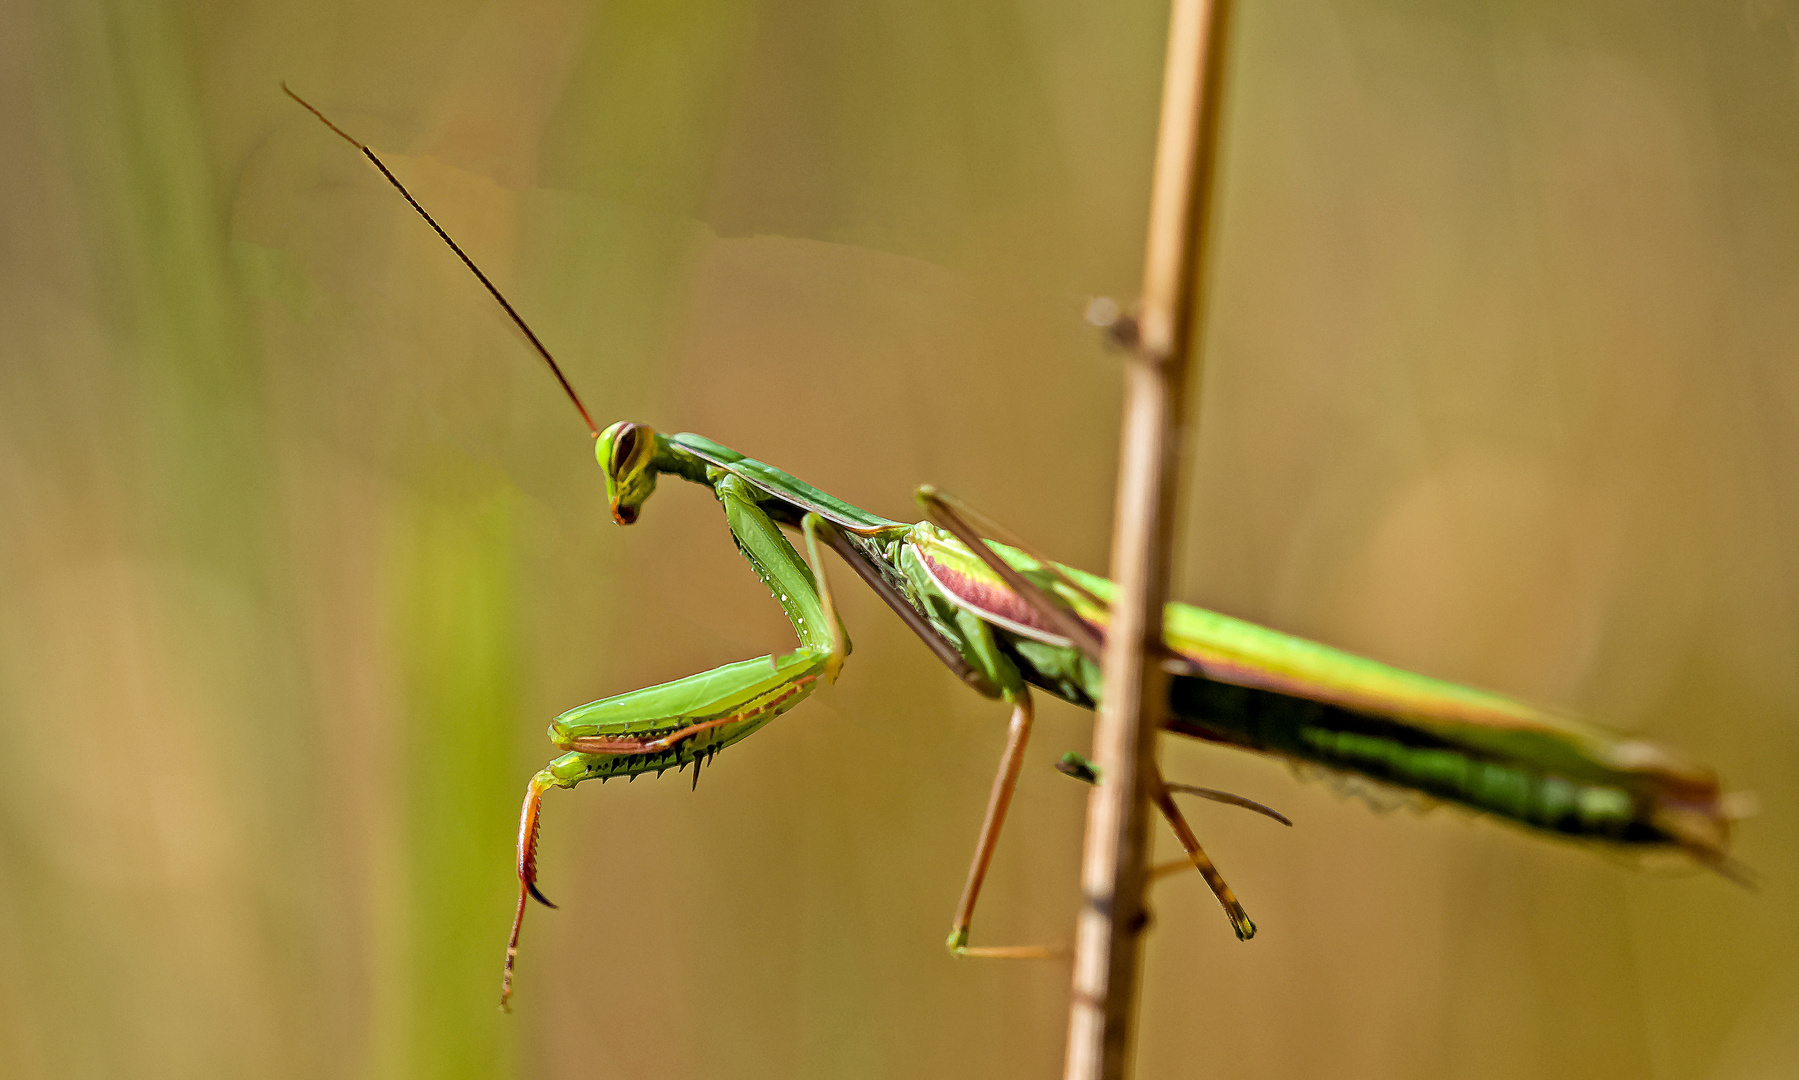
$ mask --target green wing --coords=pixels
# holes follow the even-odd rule
[[[1506,755],[1526,754],[1557,770],[1591,768],[1601,772],[1641,766],[1647,748],[1600,727],[1548,711],[1503,695],[1419,674],[1239,619],[1185,604],[1170,603],[1165,612],[1165,639],[1190,674],[1236,686],[1265,690],[1401,721],[1466,747]],[[1105,579],[1070,568],[1060,569],[1103,602],[1110,602],[1113,586]],[[1082,617],[1102,628],[1110,621],[1107,610],[1073,596],[1074,606]]]
[[[1165,636],[1176,671],[1170,690],[1171,730],[1324,767],[1488,812],[1536,829],[1629,844],[1679,846],[1718,866],[1728,830],[1716,778],[1649,743],[1501,695],[1410,672],[1225,615],[1178,603],[1165,609]],[[922,525],[911,534],[914,545],[931,564],[937,586],[1013,636],[1014,649],[1037,673],[1033,681],[1088,704],[1101,696],[1097,672],[961,544]],[[994,544],[999,555],[1064,602],[1102,634],[1107,629],[1114,586],[1105,579]]]

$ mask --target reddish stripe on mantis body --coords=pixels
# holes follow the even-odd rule
[[[937,585],[962,604],[986,619],[1028,637],[1053,644],[1064,645],[1069,641],[1041,612],[1020,597],[995,576],[984,577],[954,568],[920,549],[918,555]],[[1095,626],[1095,630],[1103,634],[1103,627]]]

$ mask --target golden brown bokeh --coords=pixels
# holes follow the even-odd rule
[[[702,432],[879,513],[909,517],[912,484],[937,482],[1074,564],[1104,567],[1118,410],[1117,363],[1079,318],[1088,297],[1135,291],[1166,10],[1160,4],[891,2],[141,3],[0,6],[0,1073],[22,1077],[917,1077],[1058,1075],[1067,969],[951,960],[941,946],[1003,734],[1003,710],[963,691],[873,598],[839,580],[856,652],[841,683],[715,762],[694,793],[683,776],[550,796],[542,884],[563,909],[531,914],[513,1017],[493,1008],[511,900],[514,814],[553,714],[590,699],[786,646],[791,637],[702,492],[670,480],[631,530],[611,525],[583,426],[476,286],[363,162],[279,92],[283,78],[384,155],[555,347],[597,417]],[[1240,946],[1197,879],[1159,886],[1139,1037],[1139,1076],[1748,1080],[1799,1075],[1799,8],[1790,0],[1620,4],[1347,0],[1238,6],[1210,337],[1178,595],[1384,659],[1579,711],[1681,748],[1761,797],[1738,851],[1765,879],[1754,893],[1707,875],[1655,875],[1452,812],[1375,814],[1271,763],[1185,743],[1166,747],[1167,772],[1273,803],[1298,825],[1199,808],[1196,823],[1263,932]],[[1059,941],[1071,933],[1084,792],[1048,764],[1088,741],[1088,715],[1048,703],[975,932],[987,941]]]

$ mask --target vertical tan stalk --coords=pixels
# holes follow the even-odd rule
[[[1197,305],[1211,198],[1229,0],[1173,0],[1136,351],[1128,366],[1111,576],[1118,585],[1104,660],[1105,693],[1095,732],[1094,756],[1102,777],[1090,798],[1082,872],[1084,902],[1077,925],[1073,993],[1065,1080],[1117,1080],[1126,1074],[1138,982],[1151,791],[1157,774],[1156,738],[1166,707],[1167,674],[1162,670],[1162,608],[1166,599],[1179,463],[1185,442],[1191,345],[1200,338]]]

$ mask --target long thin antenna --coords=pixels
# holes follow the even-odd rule
[[[523,334],[549,368],[596,438],[600,432],[578,395],[549,351],[507,299],[476,264],[422,206],[370,148],[341,129],[316,108],[294,92],[283,82],[280,87],[286,94],[311,113],[332,131],[357,148],[401,194],[410,205],[429,225],[489,292]]]

